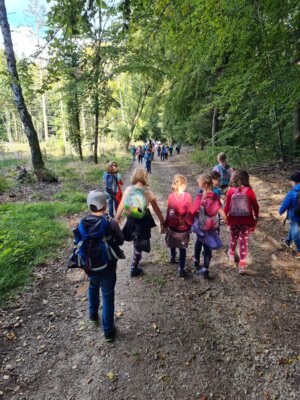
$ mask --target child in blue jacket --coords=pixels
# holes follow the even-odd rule
[[[287,217],[290,222],[290,226],[287,238],[282,241],[288,248],[293,241],[296,247],[296,258],[300,260],[300,237],[299,233],[300,215],[300,172],[295,172],[287,179],[291,181],[293,188],[288,193],[282,203],[279,210],[279,214],[281,215],[287,211]]]

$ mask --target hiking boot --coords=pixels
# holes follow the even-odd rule
[[[104,332],[105,341],[108,342],[113,342],[115,340],[116,336],[116,328],[115,325],[113,331],[109,332]]]
[[[285,239],[281,239],[281,244],[286,247],[289,248],[290,248],[290,242]]]
[[[197,275],[201,276],[206,279],[209,279],[209,272],[207,268],[201,267],[203,268],[201,268],[197,271]]]
[[[141,268],[137,267],[131,267],[130,276],[132,277],[136,277],[142,274],[143,274],[143,270]]]
[[[186,273],[185,269],[178,269],[178,277],[182,278],[186,278],[187,276],[187,271]]]
[[[236,261],[235,260],[235,254],[230,252],[230,248],[227,253],[229,261],[232,262]]]
[[[245,274],[246,270],[245,272],[246,268],[246,263],[245,261],[241,261],[239,262],[238,271],[240,275],[241,275]]]

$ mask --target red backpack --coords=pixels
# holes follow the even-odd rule
[[[202,194],[202,202],[199,210],[199,214],[198,221],[199,229],[203,231],[213,231],[219,229],[219,218],[218,211],[220,207],[219,198],[215,192],[214,195],[209,197],[204,197],[203,199],[204,194]]]
[[[248,187],[245,187],[241,188],[233,188],[234,193],[232,195],[230,200],[229,213],[230,216],[241,217],[247,217],[251,215],[251,209],[249,197],[247,195]]]
[[[183,195],[178,198],[174,192],[171,196],[171,200],[170,205],[168,212],[168,226],[171,228],[178,230],[181,228],[185,229],[190,227],[189,216],[190,212],[188,209],[188,205],[189,204],[185,203],[187,193],[183,192],[182,194]]]

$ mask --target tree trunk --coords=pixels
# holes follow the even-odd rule
[[[63,103],[62,99],[62,95],[61,90],[59,90],[60,96],[60,102],[61,120],[61,126],[63,141],[66,148],[67,142],[66,136],[65,121],[65,117]],[[61,85],[59,81],[59,89],[61,89]]]
[[[145,103],[148,93],[150,89],[151,85],[149,83],[145,89],[145,90],[141,95],[138,101],[138,103],[135,114],[133,118],[131,123],[130,136],[129,142],[127,146],[127,150],[128,149],[130,141],[132,140],[134,131],[140,117],[142,113]]]
[[[9,143],[13,143],[13,140],[11,126],[11,118],[9,110],[5,110],[5,126],[6,128],[7,136]]]
[[[81,143],[80,126],[80,117],[78,97],[76,93],[75,98],[76,109],[75,112],[75,117],[76,135],[76,140],[78,151],[80,158],[81,161],[83,161],[82,142]]]
[[[296,149],[300,149],[300,102],[299,102],[295,111],[294,116],[294,137],[295,145]]]
[[[39,181],[44,181],[44,176],[45,168],[36,131],[33,125],[31,116],[28,112],[24,99],[21,86],[19,80],[11,36],[10,27],[8,21],[6,8],[4,0],[0,0],[0,24],[3,37],[6,59],[11,82],[11,87],[13,92],[13,96],[24,128],[25,133],[28,139],[30,147],[32,159],[32,163],[36,174]]]
[[[49,137],[48,126],[48,122],[46,104],[46,97],[44,92],[42,95],[42,105],[43,115],[44,133],[44,138],[46,142],[48,141]],[[43,74],[42,70],[39,65],[39,72],[41,84],[42,84],[43,80]]]
[[[99,110],[98,99],[98,95],[95,96],[97,96],[96,100],[95,109],[95,121],[94,140],[94,160],[95,164],[98,164],[98,145],[99,127]]]
[[[216,106],[213,110],[212,125],[212,138],[211,136],[212,142],[212,146],[215,147],[215,141],[216,135],[218,124],[218,109]]]

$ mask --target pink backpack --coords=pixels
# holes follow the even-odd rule
[[[203,199],[203,194],[202,197],[202,203],[200,207],[198,221],[199,229],[203,231],[213,231],[218,229],[219,227],[219,218],[218,211],[220,207],[218,196],[214,193],[215,194],[211,197],[207,197]]]
[[[246,217],[250,216],[251,212],[251,210],[249,198],[247,195],[248,187],[243,187],[242,189],[238,188],[233,188],[234,192],[232,196],[231,197],[229,210],[229,214],[230,216],[241,217]]]
[[[171,202],[170,207],[168,213],[168,226],[174,229],[181,229],[188,228],[190,225],[188,219],[189,215],[186,202],[186,193],[183,193],[179,198],[173,193],[171,198]]]

